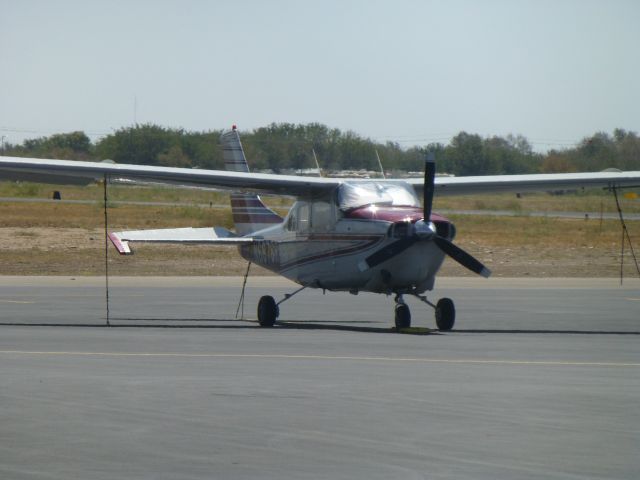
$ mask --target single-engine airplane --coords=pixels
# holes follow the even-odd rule
[[[491,272],[480,262],[453,242],[457,230],[448,219],[431,211],[434,192],[441,194],[541,191],[582,187],[620,188],[640,185],[640,172],[616,172],[449,177],[436,178],[434,159],[426,159],[424,179],[394,180],[341,179],[250,173],[236,126],[221,136],[226,171],[10,157],[0,157],[0,179],[23,179],[51,183],[70,183],[90,179],[102,180],[119,179],[236,191],[230,195],[235,233],[223,227],[162,229],[113,232],[108,235],[120,254],[131,254],[130,242],[156,242],[236,245],[244,258],[300,284],[300,288],[279,301],[268,295],[259,300],[257,311],[259,324],[264,327],[273,327],[279,315],[280,305],[300,290],[309,287],[332,291],[371,292],[395,296],[395,326],[399,329],[411,326],[411,313],[402,296],[414,296],[435,309],[436,326],[441,330],[451,330],[455,321],[455,306],[451,299],[443,298],[434,304],[423,294],[434,289],[436,275],[447,255],[478,275],[489,277]],[[257,193],[293,196],[297,199],[284,219],[266,206]]]

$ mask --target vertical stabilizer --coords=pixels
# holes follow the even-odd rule
[[[263,203],[258,195],[252,194],[237,194],[235,193],[230,195],[233,219],[235,226],[236,233],[240,235],[245,235],[274,225],[283,221],[281,217]],[[240,172],[250,172],[235,124],[231,130],[222,134],[221,139],[223,151],[223,156],[226,170]]]

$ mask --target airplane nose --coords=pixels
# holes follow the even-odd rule
[[[428,239],[432,237],[436,232],[436,227],[434,223],[429,221],[428,223],[423,220],[418,220],[414,225],[414,230],[416,235],[421,239]]]

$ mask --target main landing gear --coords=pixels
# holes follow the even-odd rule
[[[273,327],[279,315],[279,305],[307,287],[304,286],[290,294],[285,294],[283,299],[276,303],[275,299],[271,296],[262,296],[259,301],[257,310],[258,322],[261,327]]]
[[[274,325],[276,320],[279,315],[279,308],[272,296],[262,296],[259,301],[257,309],[258,320],[260,327],[271,327]]]
[[[427,300],[426,296],[424,296],[412,293],[413,296],[435,309],[435,318],[437,327],[441,331],[448,331],[453,328],[455,321],[455,307],[453,301],[449,298],[442,298],[435,305]],[[395,325],[397,330],[411,327],[411,314],[408,306],[403,299],[402,294],[396,294],[395,299]]]
[[[442,298],[435,304],[432,303],[424,296],[409,292],[409,293],[430,306],[435,310],[436,325],[440,331],[448,331],[453,328],[455,321],[455,307],[453,301],[449,298]],[[304,286],[290,294],[285,294],[284,298],[278,302],[271,296],[262,296],[259,301],[257,309],[258,322],[261,327],[273,327],[279,315],[279,305],[307,287]],[[409,328],[411,325],[411,313],[409,307],[403,300],[403,294],[397,293],[394,298],[395,302],[395,325],[397,330]]]

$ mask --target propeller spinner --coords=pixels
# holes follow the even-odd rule
[[[372,268],[386,261],[403,252],[417,242],[422,241],[433,241],[438,247],[442,251],[454,260],[475,273],[487,278],[491,275],[491,271],[470,254],[459,247],[446,238],[435,233],[428,235],[421,235],[414,233],[413,235],[396,241],[386,246],[375,252],[364,260],[363,269]],[[435,157],[431,151],[427,156],[425,164],[423,210],[424,223],[428,224],[430,221],[435,184]]]

